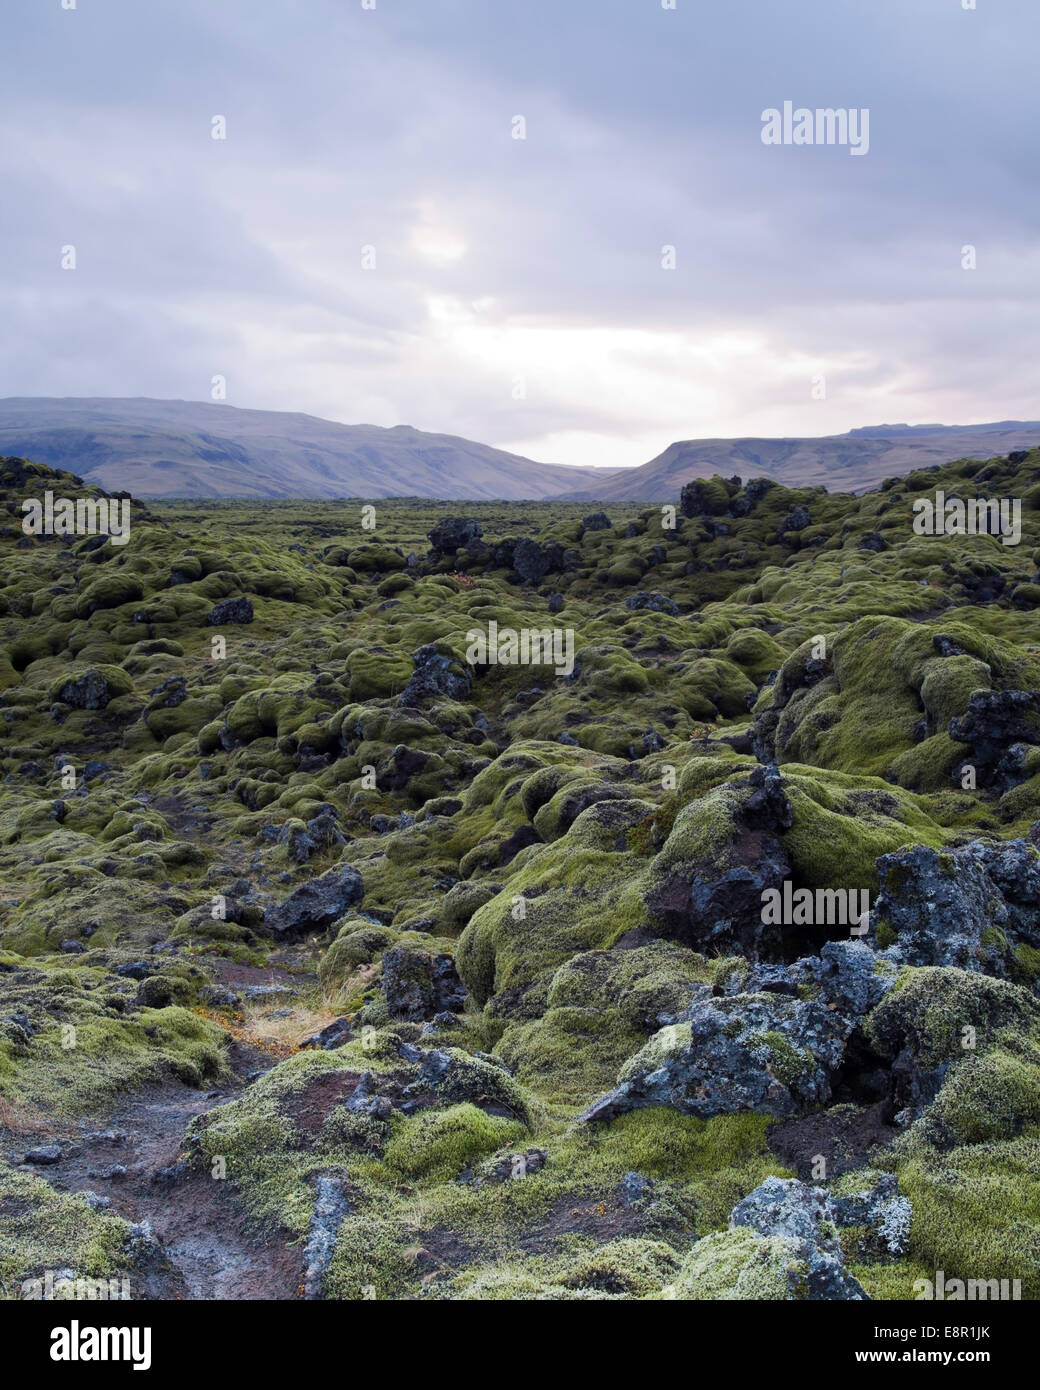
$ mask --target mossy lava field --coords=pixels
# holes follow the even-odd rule
[[[11,1300],[114,1283],[134,1299],[520,1300],[913,1300],[940,1277],[992,1297],[1040,1298],[1040,450],[895,477],[861,497],[718,477],[689,483],[679,505],[393,501],[129,503],[129,535],[25,533],[22,503],[34,499],[103,500],[100,490],[21,458],[0,461],[0,1296]],[[916,532],[914,502],[1014,498],[1021,534]]]

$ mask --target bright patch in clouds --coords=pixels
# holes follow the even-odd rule
[[[468,248],[464,239],[442,220],[434,204],[427,202],[421,205],[419,220],[412,230],[410,238],[411,248],[433,265],[451,265],[463,260]]]

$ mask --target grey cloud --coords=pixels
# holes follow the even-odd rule
[[[832,0],[705,5],[683,0],[669,13],[653,0],[526,0],[381,0],[367,13],[351,0],[314,0],[290,7],[270,0],[82,0],[77,11],[7,0],[3,117],[4,206],[0,214],[0,305],[9,329],[0,352],[0,393],[204,395],[211,372],[226,371],[235,403],[442,429],[494,443],[576,430],[626,435],[660,427],[681,434],[750,432],[763,411],[793,434],[875,422],[862,416],[887,391],[896,413],[963,407],[973,418],[1029,414],[1038,262],[1033,241],[1040,197],[1033,175],[1033,59],[1040,21],[1032,0],[983,1],[969,14],[954,0],[835,6]],[[660,367],[660,393],[623,406],[568,358],[570,336],[586,328],[651,335],[751,334],[766,344],[759,368],[729,382],[709,430],[691,404],[687,420]],[[525,327],[559,334],[557,375],[519,409],[508,395],[509,364],[439,339],[430,300],[471,306],[522,344]],[[853,160],[847,150],[766,148],[759,139],[761,110],[784,102],[871,108],[871,155]],[[774,367],[783,360],[833,362],[828,419]],[[458,261],[425,258],[412,242],[423,205],[467,244]],[[78,245],[80,270],[61,273],[57,253],[66,241]],[[979,271],[959,270],[963,243],[978,245]],[[229,140],[209,140],[209,118],[227,115]],[[510,140],[509,119],[526,115],[528,141]],[[378,270],[360,270],[360,247],[377,246]],[[660,269],[664,244],[677,246],[678,270]]]

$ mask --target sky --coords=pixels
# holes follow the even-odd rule
[[[1040,196],[1036,67],[1040,28],[1038,0],[843,0],[3,0],[0,22],[0,396],[150,396],[226,403],[456,434],[547,462],[617,467],[644,463],[677,439],[753,435],[823,435],[888,422],[963,424],[1040,417]],[[763,143],[764,111],[803,108],[869,113],[869,146]]]

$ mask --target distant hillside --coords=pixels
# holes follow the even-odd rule
[[[1040,445],[1040,423],[1009,421],[972,426],[908,425],[871,426],[840,435],[812,438],[746,438],[679,441],[642,467],[608,473],[565,494],[569,500],[629,501],[668,501],[677,499],[682,485],[693,478],[716,475],[765,476],[790,486],[823,485],[831,491],[860,491],[876,485],[885,478],[954,459],[989,458]]]
[[[454,436],[428,433],[406,426],[345,425],[302,414],[241,409],[221,404],[131,398],[9,398],[0,400],[0,455],[16,455],[72,472],[111,491],[126,490],[141,498],[314,498],[409,496],[444,499],[543,500],[590,482],[596,470],[546,465]]]
[[[790,486],[823,485],[831,491],[861,491],[913,469],[963,458],[986,459],[1040,444],[1040,423],[1011,421],[971,426],[885,424],[820,438],[745,438],[678,441],[642,467],[606,470],[548,465],[458,437],[424,432],[408,426],[345,425],[302,414],[242,409],[223,404],[130,398],[0,398],[0,455],[20,456],[80,475],[85,481],[142,498],[311,498],[407,496],[451,500],[669,501],[677,499],[685,481],[714,474],[768,477]]]

